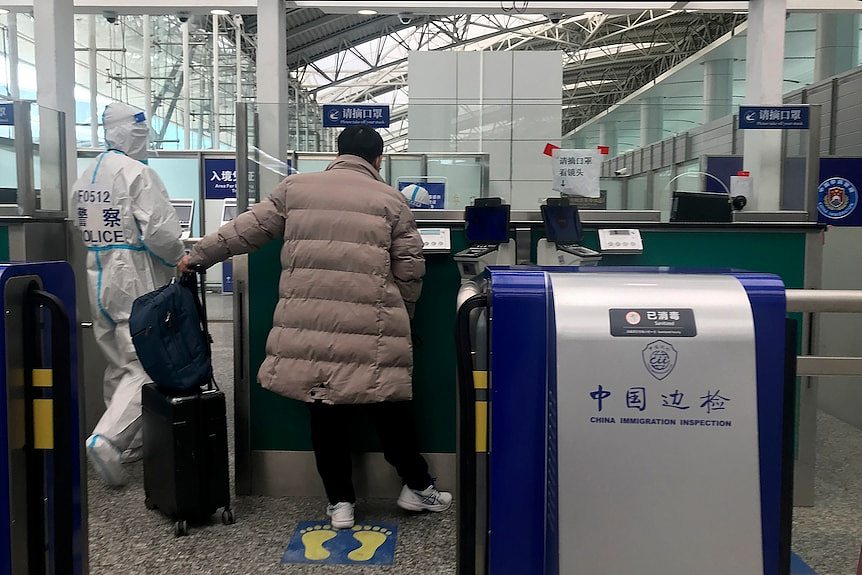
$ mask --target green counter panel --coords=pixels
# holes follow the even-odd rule
[[[9,230],[8,226],[0,226],[0,262],[8,262],[10,259],[10,251]]]
[[[453,452],[455,444],[455,418],[456,414],[454,328],[456,295],[460,285],[460,276],[454,260],[449,255],[429,255],[426,259],[427,272],[422,294],[412,324],[414,335],[414,405],[421,446],[424,452]],[[251,386],[250,398],[251,420],[251,445],[253,450],[311,450],[307,410],[302,403],[279,396],[264,389],[255,381]],[[273,242],[249,257],[249,300],[250,304],[249,339],[251,370],[255,375],[265,356],[264,349],[277,299],[277,283],[280,270],[279,257],[281,242]],[[378,451],[380,447],[369,426],[358,420],[357,434],[350,439],[357,449]],[[463,232],[453,230],[451,239],[455,252],[467,248]]]
[[[454,342],[455,301],[460,282],[456,264],[450,255],[428,255],[427,260],[427,275],[414,320],[414,403],[422,450],[426,452],[454,452],[456,439],[456,366]],[[782,277],[789,288],[803,287],[804,276],[805,232],[737,231],[674,231],[642,230],[646,251],[641,256],[608,256],[602,265],[628,265],[733,268],[774,273]],[[311,450],[307,410],[301,403],[278,396],[253,383],[251,387],[251,446],[253,450]],[[264,358],[264,348],[277,298],[277,284],[280,271],[280,242],[274,242],[249,257],[249,328],[250,366],[254,375]],[[379,447],[369,424],[356,421],[357,434],[349,439],[356,449],[378,451]],[[464,249],[466,245],[462,230],[452,229],[453,252]],[[588,232],[584,244],[596,248],[596,232]],[[542,235],[538,230],[532,237],[532,251],[535,256],[535,244]]]

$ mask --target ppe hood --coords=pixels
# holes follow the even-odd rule
[[[149,124],[143,112],[129,105],[122,103],[112,103],[107,106],[103,115],[103,122],[107,147],[113,150],[117,150],[136,160],[143,161],[147,160],[150,133]]]

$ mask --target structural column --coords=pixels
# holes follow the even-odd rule
[[[641,138],[641,146],[644,147],[661,140],[663,136],[663,112],[661,98],[651,97],[641,100],[640,126]]]
[[[825,13],[817,16],[814,82],[818,82],[856,67],[858,61],[859,39],[859,20],[857,15],[851,14]]]
[[[183,149],[187,150],[191,148],[191,134],[192,128],[191,115],[192,115],[190,94],[192,78],[191,79],[190,48],[190,39],[189,22],[182,23],[182,76],[183,80],[182,89],[182,95],[184,112],[183,121]]]
[[[75,81],[74,40],[74,3],[67,0],[40,0],[33,5],[34,20],[35,60],[40,64],[36,67],[37,91],[38,105],[65,112],[66,143],[66,163],[67,185],[71,186],[76,179],[76,121],[74,91]],[[52,148],[53,134],[43,134],[40,139],[40,153],[43,158],[49,157],[57,151]],[[60,182],[50,181],[54,176],[49,170],[42,174],[41,185],[43,190],[60,189]],[[49,195],[43,193],[43,204]]]
[[[746,102],[750,105],[782,105],[786,10],[787,0],[750,0],[749,7],[746,58]],[[751,173],[753,184],[753,196],[746,209],[752,211],[776,211],[780,209],[780,199],[782,164],[782,132],[778,130],[745,130],[744,141],[744,169]]]
[[[213,149],[219,149],[221,133],[220,122],[220,53],[219,45],[220,25],[220,16],[215,14],[212,17],[212,122],[211,126],[212,146]]]
[[[704,123],[708,123],[732,114],[733,80],[733,60],[729,59],[708,60],[704,65]]]
[[[90,15],[88,19],[89,36],[88,47],[89,104],[90,112],[90,117],[91,147],[97,148],[99,143],[98,128],[99,123],[98,119],[99,115],[98,110],[98,63],[96,21],[96,15]]]
[[[20,94],[18,68],[19,59],[18,52],[18,14],[15,12],[10,12],[7,16],[7,20],[9,67],[9,88],[12,99],[16,100],[20,98]]]
[[[285,161],[287,148],[288,95],[285,5],[283,0],[259,0],[257,11],[257,34],[256,67],[258,114],[260,150],[281,162]],[[261,195],[267,195],[278,183],[283,176],[261,168],[259,182]]]
[[[149,15],[143,15],[142,19],[143,33],[143,51],[142,55],[143,59],[144,93],[144,109],[147,120],[152,128],[152,118],[153,114],[152,103],[152,60],[151,19]]]
[[[617,126],[616,122],[610,121],[606,121],[599,124],[599,145],[609,147],[610,157],[614,157],[619,155],[618,144]]]

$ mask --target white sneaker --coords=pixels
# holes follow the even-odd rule
[[[86,441],[86,451],[88,459],[107,485],[113,486],[120,486],[125,485],[128,480],[126,473],[123,469],[120,461],[121,453],[110,442],[99,435],[92,435]]]
[[[142,445],[141,447],[131,448],[124,451],[122,453],[120,456],[120,463],[125,464],[133,463],[139,461],[143,458],[143,450]]]
[[[451,493],[439,491],[433,483],[424,490],[420,491],[411,489],[406,485],[403,486],[401,493],[397,501],[398,506],[405,510],[417,512],[422,511],[441,512],[447,510],[451,505],[453,499]]]
[[[354,527],[354,504],[346,502],[339,502],[334,505],[328,505],[326,511],[327,515],[331,518],[331,526],[335,529],[348,529]]]

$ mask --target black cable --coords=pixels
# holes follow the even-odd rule
[[[476,570],[477,506],[476,407],[476,395],[473,378],[473,364],[470,331],[470,319],[472,310],[488,307],[488,295],[481,294],[470,297],[457,310],[455,335],[457,364],[457,373],[459,408],[459,421],[457,483],[457,491],[459,498],[457,509],[457,535],[456,558],[458,575],[474,575]]]

